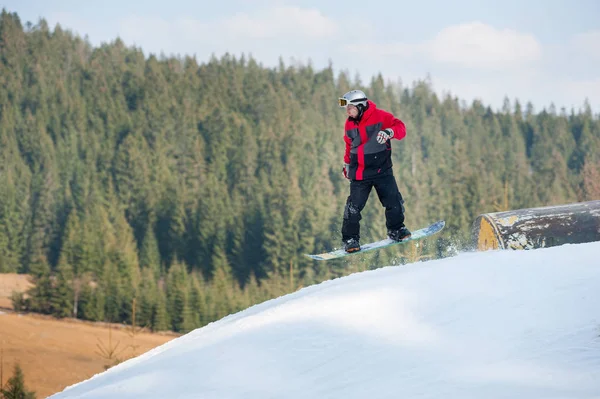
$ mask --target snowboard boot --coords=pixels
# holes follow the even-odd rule
[[[393,240],[396,241],[401,241],[410,237],[411,237],[411,232],[404,226],[397,230],[389,230],[388,233],[388,237]]]
[[[343,242],[344,246],[344,250],[349,253],[355,252],[360,250],[360,247],[359,240],[354,238],[349,238],[351,239],[346,240]]]

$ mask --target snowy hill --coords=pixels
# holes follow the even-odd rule
[[[369,271],[326,282],[256,306],[199,329],[61,392],[51,398],[449,398],[600,398],[600,242],[526,251],[502,251],[462,254],[453,258]]]

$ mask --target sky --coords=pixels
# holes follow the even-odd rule
[[[599,242],[524,251],[496,251],[459,254],[455,257],[400,266],[390,266],[324,282],[260,304],[200,328],[53,395],[51,399],[174,398],[232,399],[297,398],[438,398],[489,399],[502,398],[591,399],[600,397],[600,293]]]
[[[336,72],[345,71],[366,85],[379,73],[389,82],[400,82],[410,88],[416,80],[429,80],[436,92],[442,96],[449,94],[467,102],[478,99],[498,110],[506,99],[533,103],[536,112],[553,104],[558,109],[577,110],[583,107],[587,99],[594,111],[600,112],[600,2],[596,0],[510,0],[496,1],[476,0],[364,1],[256,0],[208,1],[175,0],[165,1],[149,0],[86,2],[75,0],[2,0],[0,6],[18,14],[23,22],[37,23],[42,17],[53,27],[58,24],[88,38],[94,46],[120,37],[127,45],[139,46],[145,54],[192,55],[200,62],[208,61],[212,55],[219,57],[226,53],[251,56],[265,67],[276,67],[281,59],[286,65],[311,63],[317,70],[331,65]]]

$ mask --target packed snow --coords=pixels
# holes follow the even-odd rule
[[[346,398],[600,398],[600,242],[524,251],[497,251],[464,253],[452,258],[377,269],[325,282],[258,305],[191,332],[54,395],[52,399],[67,398]]]

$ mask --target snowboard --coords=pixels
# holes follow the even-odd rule
[[[304,254],[308,257],[315,260],[330,260],[363,253],[369,251],[388,247],[399,244],[403,244],[412,241],[418,240],[432,235],[437,233],[443,229],[445,225],[445,221],[438,221],[424,228],[414,231],[410,237],[401,241],[395,241],[389,238],[384,239],[379,241],[361,245],[361,250],[349,253],[342,248],[319,254]]]

